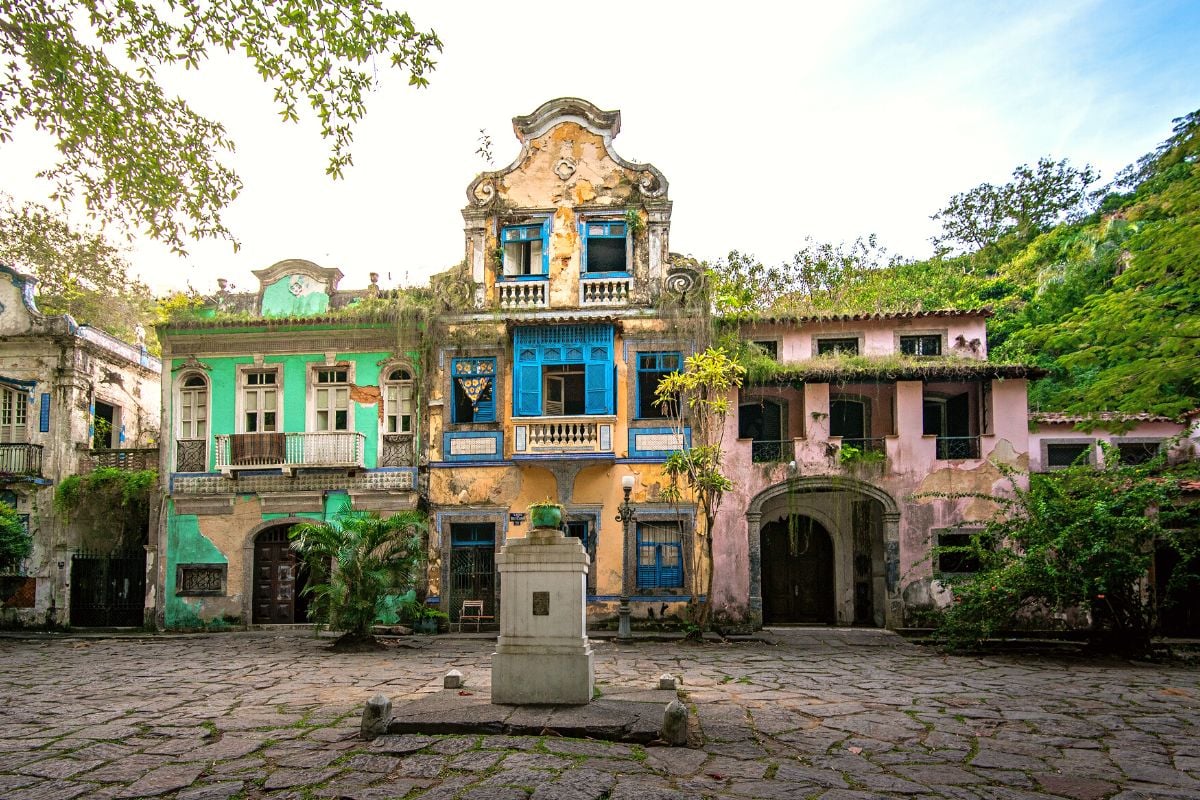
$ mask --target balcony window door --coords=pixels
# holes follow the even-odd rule
[[[7,387],[0,387],[0,442],[9,443],[25,443],[27,439],[27,420],[28,404],[27,395],[22,391]]]
[[[383,385],[384,410],[382,443],[383,449],[380,466],[387,467],[397,467],[412,466],[414,461],[414,385],[411,372],[405,368],[397,367],[385,371]]]
[[[543,328],[518,328],[514,333],[514,347],[516,362],[513,393],[515,416],[608,415],[613,413],[614,366],[613,361],[613,330],[611,326],[568,325]]]
[[[209,404],[208,383],[205,377],[199,374],[184,375],[180,385],[178,409],[178,436],[176,458],[176,470],[182,472],[203,472],[207,467],[207,439],[209,431]]]
[[[831,436],[842,437],[843,441],[848,440],[854,440],[861,441],[867,438],[869,427],[869,416],[868,405],[864,399],[844,397],[831,399],[829,423]]]
[[[120,409],[113,405],[96,399],[93,403],[93,417],[92,421],[93,433],[92,449],[106,449],[119,447],[123,438],[121,433],[120,416]]]
[[[206,439],[208,434],[208,387],[205,378],[199,375],[189,375],[183,380],[180,392],[179,439]]]
[[[399,368],[389,371],[385,384],[385,433],[390,434],[411,434],[413,430],[413,383],[411,373],[404,369]]]
[[[738,410],[738,438],[743,439],[752,439],[752,462],[768,462],[789,461],[793,456],[793,443],[787,440],[786,424],[787,420],[786,406],[782,402],[766,398],[762,398],[740,403]]]
[[[925,396],[923,403],[923,434],[938,437],[936,455],[937,459],[978,458],[979,443],[972,431],[970,408],[970,392],[964,392],[951,396]]]
[[[314,372],[313,394],[314,402],[314,430],[323,432],[332,431],[349,431],[350,387],[348,367],[317,368]]]
[[[242,390],[243,410],[243,433],[265,433],[278,431],[278,372],[274,370],[257,370],[243,373],[243,386]]]

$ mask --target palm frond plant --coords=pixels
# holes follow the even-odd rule
[[[372,648],[377,645],[371,633],[383,597],[406,593],[415,584],[424,556],[422,537],[427,528],[427,517],[419,511],[406,511],[384,518],[373,512],[363,512],[348,508],[328,521],[297,524],[289,532],[292,548],[309,568],[309,578],[303,591],[310,597],[309,614],[314,624],[343,632],[333,647],[338,651]]]

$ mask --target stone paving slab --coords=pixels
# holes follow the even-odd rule
[[[893,797],[981,800],[1117,800],[1200,797],[1200,673],[1195,668],[1029,655],[946,657],[885,632],[845,629],[770,631],[763,641],[730,644],[639,641],[593,643],[600,700],[582,709],[512,709],[500,720],[487,698],[492,638],[420,637],[377,653],[344,655],[328,652],[328,642],[300,631],[122,638],[0,637],[0,798],[18,800],[143,797],[177,800],[314,800],[318,798],[488,800],[649,800],[785,798],[792,800],[872,800]],[[671,748],[579,738],[606,726],[623,703],[646,705],[646,725],[657,731],[664,703],[654,686],[663,672],[678,676],[699,748]],[[396,708],[424,708],[425,722],[369,743],[356,737],[362,703],[378,692],[392,697]],[[496,733],[437,733],[458,713],[497,720]],[[446,696],[440,678],[451,667],[465,672],[467,695]],[[505,733],[517,721],[535,736]]]

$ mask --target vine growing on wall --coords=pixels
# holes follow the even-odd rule
[[[118,550],[144,543],[148,528],[150,501],[157,483],[157,472],[153,470],[127,471],[109,467],[101,467],[85,475],[73,475],[63,479],[55,490],[54,509],[72,523],[82,529],[81,542],[86,549]]]

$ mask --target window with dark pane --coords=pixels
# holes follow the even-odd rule
[[[855,337],[845,337],[841,338],[823,338],[817,340],[817,356],[857,355],[859,351],[858,344],[858,339]]]
[[[914,356],[936,356],[941,355],[941,335],[913,335],[900,337],[900,350],[902,354]]]
[[[676,351],[667,353],[639,353],[637,357],[637,417],[644,419],[651,418],[660,419],[670,417],[673,411],[672,404],[655,404],[656,394],[659,384],[666,375],[679,371],[682,367],[682,355]]]
[[[1063,468],[1071,466],[1077,463],[1090,463],[1093,445],[1090,441],[1075,443],[1046,444],[1047,466],[1053,468]]]

